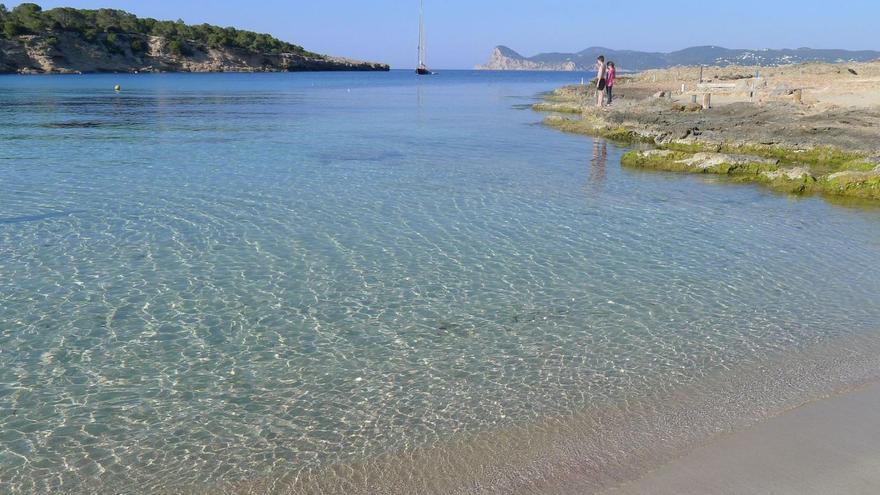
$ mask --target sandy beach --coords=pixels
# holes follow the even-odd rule
[[[591,85],[566,86],[550,94],[533,109],[549,113],[544,123],[561,130],[637,145],[620,160],[624,168],[721,175],[735,182],[755,182],[785,193],[820,194],[836,201],[858,197],[859,205],[876,204],[880,196],[880,62],[864,64],[807,64],[779,67],[711,67],[701,68],[687,67],[648,71],[620,78],[611,107],[596,109]],[[753,426],[716,437],[628,483],[599,493],[610,495],[661,494],[872,494],[880,492],[880,424],[875,419],[880,402],[880,384],[875,383],[797,407]],[[708,93],[710,106],[704,108],[703,101]]]
[[[652,2],[617,10],[582,1],[260,3],[110,0],[99,2],[0,2],[0,495],[699,495],[880,494],[880,43],[876,34],[880,1],[822,9],[782,2],[712,2],[686,6]]]
[[[657,126],[672,124],[667,139],[773,146],[795,149],[828,146],[851,152],[862,152],[868,163],[877,163],[880,138],[880,63],[863,64],[811,64],[774,68],[736,67],[703,69],[705,84],[698,85],[699,68],[683,68],[646,72],[633,77],[622,84],[623,104],[609,113],[616,122],[644,121],[644,112],[640,120],[636,102],[654,101]],[[876,494],[880,489],[880,425],[875,414],[880,407],[880,384],[874,384],[799,407],[747,430],[721,437],[654,471],[636,481],[605,493],[618,495],[639,494],[739,494],[756,493],[779,494]],[[664,100],[671,106],[702,100],[702,94],[712,92],[712,109],[682,112],[657,110]],[[877,173],[877,168],[863,173],[862,178]],[[704,128],[700,135],[684,130]]]
[[[696,449],[683,457],[672,461],[636,481],[603,493],[607,495],[628,495],[645,494],[664,495],[779,494],[819,495],[830,494],[870,495],[880,492],[880,424],[877,420],[877,412],[880,408],[880,384],[875,383],[859,389],[803,406],[759,424],[750,429],[725,436]]]

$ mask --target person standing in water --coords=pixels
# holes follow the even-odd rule
[[[597,59],[596,67],[597,73],[597,107],[603,107],[604,105],[606,84],[606,73],[607,69],[604,55],[600,55]]]
[[[616,77],[616,69],[614,61],[609,61],[607,65],[606,75],[605,102],[608,106],[612,104],[613,96],[613,87]]]

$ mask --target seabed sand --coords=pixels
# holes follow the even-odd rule
[[[808,404],[761,423],[750,429],[722,437],[648,474],[639,480],[602,493],[606,495],[650,494],[655,495],[775,494],[824,495],[828,494],[873,495],[880,493],[880,384],[876,383],[848,393]]]
[[[291,471],[288,465],[257,478],[186,487],[156,493],[201,495],[302,494],[436,494],[601,495],[672,493],[718,494],[829,493],[880,493],[880,476],[865,482],[875,490],[866,492],[824,489],[839,480],[852,477],[845,469],[871,464],[880,452],[880,423],[872,424],[880,405],[880,348],[871,334],[814,346],[711,374],[682,387],[645,386],[652,396],[604,403],[570,416],[539,418],[496,430],[458,436],[422,448],[382,454],[365,460]],[[651,479],[677,467],[678,463],[711,458],[703,449],[716,449],[720,458],[714,468],[699,465],[677,478],[681,487]],[[816,424],[797,420],[788,427],[775,426],[825,403],[842,405],[824,414]],[[736,459],[755,457],[768,439],[778,439],[778,450],[770,450],[751,473],[749,464],[737,470]],[[827,484],[809,483],[823,489],[813,492],[800,490],[800,477],[790,471],[801,466]],[[842,403],[849,395],[831,395],[850,390],[872,390],[871,403]],[[729,482],[722,475],[729,469],[730,483],[756,482],[758,486],[729,484],[730,490],[714,490],[713,482]],[[726,447],[731,440],[745,443],[743,447]],[[852,447],[846,442],[865,439],[865,443]],[[768,478],[777,485],[760,484]],[[694,479],[683,476],[696,472]]]

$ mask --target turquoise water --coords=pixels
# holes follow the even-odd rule
[[[788,404],[772,402],[776,388],[792,402],[865,377],[841,365],[831,385],[825,368],[804,372],[804,355],[873,359],[880,336],[880,210],[844,208],[708,178],[620,170],[621,147],[541,127],[541,115],[523,108],[540,92],[580,80],[581,75],[455,72],[419,79],[409,73],[0,77],[0,486],[8,493],[82,493],[281,492],[319,486],[330,493],[414,486],[426,491],[515,491],[552,478],[561,465],[622,465],[616,450],[651,450],[673,435],[637,430],[688,392],[689,401],[714,400],[716,392],[758,368],[799,377],[766,384],[740,402],[724,396],[700,412],[702,431],[716,428],[715,419],[760,417]],[[549,423],[576,433],[585,450],[553,451]],[[505,457],[512,437],[541,453],[542,461]],[[503,476],[482,478],[473,465],[484,461]],[[615,416],[627,433],[597,419]]]

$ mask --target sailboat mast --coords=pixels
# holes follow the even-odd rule
[[[419,46],[418,51],[419,63],[419,67],[424,66],[425,62],[425,48],[424,25],[424,13],[423,0],[420,0],[420,10],[419,33]]]

